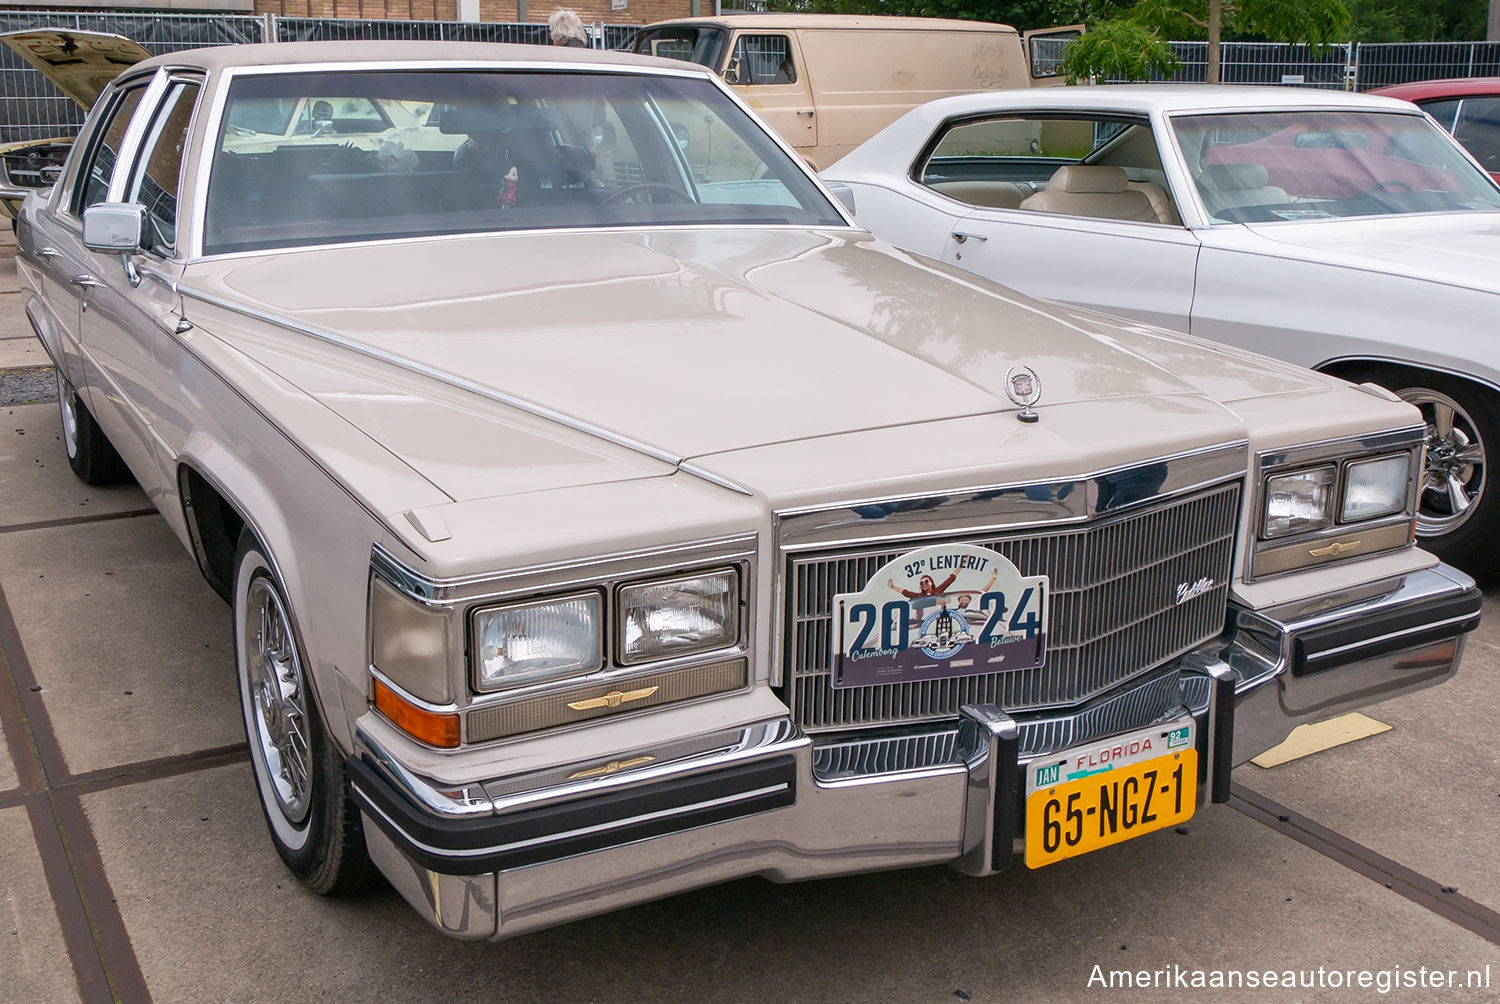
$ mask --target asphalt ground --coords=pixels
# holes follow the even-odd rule
[[[1390,731],[1270,769],[1241,767],[1232,803],[1206,807],[1189,823],[1046,868],[973,880],[941,866],[788,886],[748,879],[496,944],[461,944],[435,933],[390,889],[342,902],[311,896],[286,874],[267,840],[245,754],[233,679],[228,612],[138,489],[85,487],[66,466],[46,363],[29,333],[5,248],[0,248],[0,384],[25,403],[0,406],[0,964],[0,999],[19,1001],[343,1000],[920,1002],[1100,999],[1500,1000],[1500,857],[1494,852],[1500,803],[1499,592],[1493,593],[1455,681],[1366,711]],[[1228,990],[1191,986],[1268,971],[1312,986]],[[1120,986],[1126,970],[1145,988]]]

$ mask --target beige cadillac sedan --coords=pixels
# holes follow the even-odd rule
[[[382,874],[433,924],[459,938],[498,938],[741,876],[789,880],[944,862],[972,875],[1050,865],[1173,825],[1228,797],[1230,769],[1306,722],[1448,679],[1481,601],[1471,581],[1411,543],[1424,430],[1418,412],[1385,393],[1135,323],[1041,302],[877,242],[709,71],[677,62],[540,47],[340,43],[234,47],[155,58],[124,71],[97,104],[54,189],[25,201],[18,234],[28,316],[57,366],[67,457],[86,482],[134,476],[231,607],[239,690],[258,794],[276,852],[317,893],[352,893]],[[299,108],[322,99],[431,108],[391,149],[305,141],[249,150],[237,145],[247,109]]]

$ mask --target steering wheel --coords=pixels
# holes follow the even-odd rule
[[[648,181],[628,185],[613,192],[602,201],[599,205],[608,205],[622,200],[630,195],[642,192],[655,190],[664,191],[673,196],[673,201],[692,203],[693,199],[687,192],[672,184]]]
[[[1366,195],[1387,190],[1392,190],[1409,193],[1415,190],[1409,183],[1396,179],[1378,181],[1374,184],[1361,192],[1360,195]]]

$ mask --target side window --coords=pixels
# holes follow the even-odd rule
[[[184,143],[199,90],[198,84],[174,85],[159,111],[130,185],[128,200],[145,206],[147,211],[147,248],[158,255],[169,256],[174,252],[178,188]]]
[[[1500,171],[1500,98],[1488,96],[1476,96],[1464,100],[1454,131],[1455,138],[1490,172]]]
[[[1138,222],[1180,224],[1180,218],[1170,194],[1153,134],[1146,123],[1102,119],[1005,117],[952,122],[937,138],[917,180],[951,199],[981,207],[1062,213]]]
[[[731,83],[758,85],[797,83],[798,76],[792,53],[790,37],[785,35],[742,35],[736,41],[726,78]]]
[[[110,182],[117,166],[119,148],[144,92],[144,85],[125,91],[114,106],[106,129],[84,165],[76,190],[73,211],[79,217],[88,206],[105,201]]]
[[[1432,101],[1420,102],[1419,106],[1439,123],[1446,131],[1453,132],[1455,124],[1455,116],[1462,102],[1460,98],[1447,98]]]

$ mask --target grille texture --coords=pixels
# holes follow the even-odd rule
[[[999,551],[1025,574],[1049,576],[1048,652],[1040,668],[943,680],[834,690],[831,685],[832,597],[860,590],[881,566],[918,544],[907,542],[861,550],[791,555],[788,559],[783,696],[799,725],[810,731],[954,718],[963,703],[993,703],[1012,713],[1078,704],[1217,635],[1223,630],[1239,500],[1239,484],[1234,481],[1138,512],[1054,531],[1038,530],[964,538],[964,542]],[[1178,586],[1192,586],[1207,578],[1212,587],[1178,604]]]

